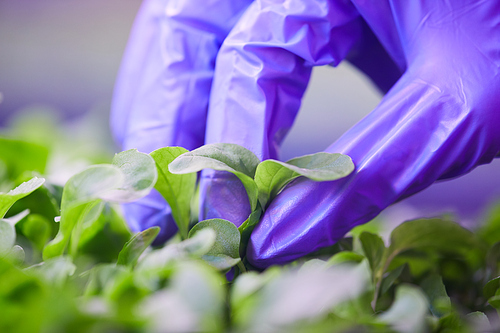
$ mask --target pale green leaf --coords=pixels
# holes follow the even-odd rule
[[[14,189],[6,193],[0,193],[0,218],[4,217],[7,212],[12,205],[18,200],[28,195],[34,191],[41,186],[42,186],[46,179],[34,177],[28,181],[21,184]]]
[[[186,174],[174,174],[169,171],[169,165],[177,158],[187,153],[187,150],[181,147],[165,147],[154,151],[150,154],[155,161],[158,171],[158,179],[155,186],[156,190],[163,196],[168,203],[172,211],[172,215],[183,238],[187,237],[189,223],[190,221],[190,208],[191,200],[195,193],[196,173]]]
[[[117,264],[122,265],[127,265],[134,266],[140,256],[146,248],[150,246],[159,233],[160,229],[159,227],[152,227],[136,234],[126,243],[122,250],[119,254]]]
[[[107,201],[118,202],[122,203],[134,201],[143,197],[149,193],[156,183],[158,175],[155,162],[150,155],[140,152],[135,149],[124,151],[115,155],[113,159],[112,164],[120,169],[124,175],[124,181],[120,188],[108,192],[104,195],[101,198]]]
[[[184,154],[177,158],[169,166],[170,173],[179,174],[194,173],[206,169],[214,169],[214,170],[231,172],[241,180],[247,192],[249,199],[252,211],[256,208],[258,197],[258,191],[257,186],[253,180],[257,166],[260,162],[257,156],[250,151],[239,145],[226,143],[215,143],[206,145],[192,151]]]
[[[258,165],[255,175],[255,181],[257,185],[259,194],[259,201],[264,208],[283,188],[287,184],[294,179],[300,176],[304,176],[312,180],[319,181],[330,181],[342,178],[350,174],[354,169],[354,165],[350,157],[336,153],[334,154],[321,152],[292,159],[286,162],[269,159],[264,161]]]
[[[237,264],[240,260],[239,254],[240,238],[240,234],[237,227],[232,223],[226,220],[220,219],[210,219],[199,222],[192,228],[189,234],[190,237],[194,236],[199,231],[206,228],[213,229],[216,233],[216,237],[214,245],[212,247],[202,258],[210,264],[220,270],[225,270]]]

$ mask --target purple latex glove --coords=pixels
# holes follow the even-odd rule
[[[137,17],[130,37],[115,88],[111,117],[112,132],[119,145],[124,149],[136,148],[147,153],[164,146],[182,146],[191,151],[204,143],[206,117],[216,55],[224,39],[250,2],[250,0],[183,0],[179,1],[157,0],[145,0]],[[172,219],[170,209],[163,198],[154,189],[151,194],[143,199],[124,206],[125,215],[132,230],[139,231],[155,225],[162,227],[156,242],[164,241],[173,235],[177,229]]]
[[[296,180],[277,196],[252,234],[247,254],[250,263],[258,267],[285,263],[325,246],[332,245],[354,226],[367,222],[391,204],[424,189],[437,180],[459,176],[482,164],[489,163],[500,152],[500,131],[496,128],[500,122],[500,1],[437,1],[433,0],[397,1],[290,1],[258,1],[252,4],[224,42],[218,56],[208,118],[207,142],[230,142],[240,144],[252,150],[262,158],[275,157],[281,140],[294,119],[307,84],[311,66],[339,63],[361,40],[361,17],[365,20],[403,74],[375,110],[346,133],[326,151],[350,155],[357,168],[352,175],[339,181],[318,183],[304,179]]]
[[[123,149],[136,148],[146,153],[164,146],[182,146],[190,150],[196,148],[204,143],[207,113],[211,86],[214,73],[215,60],[222,42],[251,2],[250,0],[217,0],[213,1],[189,0],[170,1],[162,0],[147,0],[143,4],[136,19],[117,81],[112,109],[111,122],[113,134]],[[201,218],[216,217],[226,218],[238,225],[249,215],[249,207],[243,187],[238,179],[230,174],[205,170],[202,175],[201,190],[203,194]],[[357,43],[356,52],[352,52],[351,61],[370,75],[382,90],[387,90],[401,74],[369,28],[358,19],[355,34],[363,36],[362,40],[348,42]],[[162,228],[157,241],[164,241],[177,231],[165,200],[154,190],[148,197],[124,206],[125,214],[133,232],[157,225]],[[284,119],[277,119],[274,131],[280,131],[280,142],[294,118],[283,114]],[[251,124],[243,124],[238,127],[248,136]],[[316,8],[304,8],[304,16],[311,12]],[[260,133],[254,132],[255,138],[262,137]],[[228,63],[226,69],[232,69],[232,64]],[[228,143],[238,138],[228,138]],[[236,140],[244,145],[246,140]],[[309,76],[309,68],[305,74]],[[280,145],[275,141],[274,146]]]

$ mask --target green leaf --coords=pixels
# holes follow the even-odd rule
[[[382,294],[385,294],[394,283],[399,276],[400,276],[403,271],[405,267],[405,265],[403,264],[394,269],[383,279],[382,284]]]
[[[294,327],[303,320],[308,321],[318,320],[328,315],[332,308],[344,302],[355,300],[369,287],[369,270],[367,261],[363,261],[358,265],[348,264],[337,265],[330,268],[309,266],[299,270],[287,270],[264,286],[259,293],[262,297],[257,297],[254,313],[247,314],[246,324],[251,326],[241,331],[260,332],[266,331],[270,327],[277,328],[272,331],[287,331],[286,327]]]
[[[371,270],[373,275],[375,275],[379,269],[386,249],[385,245],[383,241],[379,236],[372,233],[367,232],[363,232],[359,237],[363,251],[365,255],[369,262]]]
[[[258,189],[253,178],[254,178],[257,166],[260,162],[257,156],[250,151],[243,147],[235,144],[223,143],[215,143],[206,145],[177,157],[169,166],[170,173],[179,174],[194,173],[206,169],[211,169],[230,172],[237,176],[243,184],[247,192],[249,199],[252,211],[256,209],[258,198]]]
[[[258,223],[263,212],[259,203],[257,207],[243,223],[238,228],[241,235],[240,246],[240,256],[243,257],[245,256],[249,240],[252,232],[255,227]]]
[[[257,185],[259,194],[259,201],[264,208],[283,188],[287,184],[294,179],[300,176],[304,176],[315,181],[330,181],[342,178],[350,174],[354,169],[354,165],[350,157],[340,154],[334,154],[321,152],[292,159],[286,162],[269,159],[264,161],[258,165],[255,174],[255,181]]]
[[[195,192],[196,177],[196,173],[188,174],[174,174],[169,171],[169,167],[175,159],[187,153],[187,150],[181,147],[165,147],[154,151],[150,154],[156,163],[158,171],[158,179],[155,187],[168,203],[172,211],[172,215],[177,225],[183,239],[187,238],[189,224],[190,222],[190,204]]]
[[[115,154],[111,164],[117,167],[124,173],[124,182],[120,188],[108,192],[103,196],[101,198],[107,201],[112,201],[121,203],[134,201],[148,194],[157,182],[158,175],[155,162],[150,155],[140,152],[135,149],[132,149]]]
[[[489,298],[488,299],[488,303],[493,307],[496,309],[500,309],[500,295],[496,295]]]
[[[49,283],[58,286],[62,286],[69,277],[73,275],[76,270],[76,267],[73,263],[70,258],[65,256],[60,256],[62,257],[52,258],[39,264],[28,267],[25,271],[30,273],[34,273],[41,276]]]
[[[139,257],[144,251],[148,247],[149,247],[154,240],[157,236],[160,230],[160,227],[152,227],[136,234],[126,243],[123,249],[119,254],[117,264],[120,265],[125,265],[134,266],[136,263]]]
[[[500,276],[499,276],[487,282],[485,286],[483,288],[483,294],[486,299],[487,299],[495,295],[496,295],[497,290],[500,288]]]
[[[92,211],[92,208],[100,202],[100,197],[105,196],[107,192],[120,188],[123,183],[123,174],[117,167],[110,165],[103,164],[89,167],[83,171],[75,175],[69,179],[64,188],[62,197],[60,226],[57,236],[44,248],[43,255],[44,259],[55,257],[64,253],[68,244],[74,228],[82,224],[85,220],[86,215]]]
[[[23,223],[20,224],[20,228],[23,235],[30,240],[38,251],[41,251],[50,238],[52,233],[51,222],[47,220],[44,216],[36,214],[30,214]]]
[[[129,241],[132,236],[132,234],[123,217],[112,205],[99,203],[93,210],[94,214],[100,212],[98,216],[92,216],[92,213],[88,213],[82,224],[82,226],[75,240],[78,240],[78,248],[73,251],[90,256],[97,262],[116,262],[118,254],[122,250],[125,243]],[[73,237],[70,243],[73,244]]]
[[[467,258],[484,258],[485,252],[485,247],[472,232],[452,221],[439,219],[423,219],[410,221],[403,223],[394,229],[391,234],[391,243],[386,253],[386,257],[389,261],[398,254],[411,249],[432,249],[439,252],[459,254]]]
[[[100,264],[93,267],[90,271],[90,277],[87,285],[84,292],[84,296],[89,296],[103,294],[107,294],[112,288],[114,283],[122,277],[128,273],[127,269],[123,266],[111,264]]]
[[[224,316],[226,307],[225,280],[223,276],[201,262],[186,261],[177,263],[170,277],[168,286],[145,299],[137,308],[142,316],[149,319],[150,327],[147,331],[158,332],[224,332]]]
[[[197,232],[189,238],[179,243],[170,244],[163,247],[163,248],[151,251],[140,260],[135,271],[148,272],[152,272],[155,276],[174,262],[179,261],[183,261],[192,257],[199,258],[209,252],[214,245],[216,240],[216,232],[210,228],[205,228]]]
[[[41,186],[42,186],[46,179],[34,177],[28,181],[21,184],[17,187],[7,193],[0,193],[0,218],[4,217],[7,212],[12,205],[18,200],[28,195],[34,191]]]
[[[211,265],[220,270],[225,270],[230,268],[239,263],[241,260],[239,256],[240,234],[237,227],[232,223],[226,220],[220,219],[208,219],[200,222],[193,227],[188,235],[191,237],[201,230],[205,228],[213,229],[216,233],[216,237],[214,245],[212,247],[202,258]]]
[[[397,288],[394,302],[387,312],[381,314],[378,318],[380,321],[389,324],[392,328],[398,332],[424,332],[425,326],[425,317],[427,314],[428,302],[422,291],[417,287],[410,285],[402,285]]]
[[[470,327],[476,332],[493,332],[493,328],[490,323],[488,318],[485,313],[479,311],[475,311],[470,313],[465,316],[465,318]]]
[[[366,258],[362,255],[358,253],[351,251],[342,251],[334,255],[327,261],[327,265],[334,265],[346,262],[352,262],[359,263]]]
[[[477,231],[478,236],[489,244],[492,245],[497,242],[500,242],[500,204],[497,203],[490,208],[486,215],[486,218],[484,222]]]
[[[451,301],[447,293],[442,277],[437,274],[430,274],[420,284],[423,290],[427,296],[430,304],[430,309],[433,314],[437,317],[441,317],[451,311]]]
[[[9,252],[11,250],[15,243],[16,238],[16,234],[15,229],[13,225],[7,221],[3,219],[0,219],[0,256],[2,256]]]
[[[4,162],[7,167],[10,180],[14,180],[26,171],[35,171],[41,174],[44,173],[49,153],[46,147],[34,143],[2,137],[0,137],[0,159]]]

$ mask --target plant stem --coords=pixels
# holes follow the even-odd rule
[[[246,268],[241,260],[240,262],[238,262],[237,266],[240,270],[243,273],[247,272]]]
[[[396,251],[391,254],[387,259],[384,265],[381,273],[376,283],[376,289],[375,287],[374,297],[371,303],[371,304],[373,311],[375,311],[377,302],[378,300],[378,295],[379,295],[383,279],[384,274],[388,268],[391,262],[399,252],[400,251]]]

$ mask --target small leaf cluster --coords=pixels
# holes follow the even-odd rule
[[[263,271],[254,270],[242,258],[245,239],[273,198],[295,177],[305,176],[317,181],[338,179],[349,174],[353,168],[350,159],[337,155],[314,155],[288,161],[258,161],[252,153],[233,145],[222,144],[207,146],[191,152],[178,147],[163,148],[148,155],[132,150],[117,154],[109,164],[92,165],[76,173],[62,187],[42,178],[50,159],[49,149],[33,143],[4,138],[0,147],[0,200],[0,332],[376,332],[490,332],[498,330],[500,303],[500,208],[493,208],[475,231],[467,230],[447,217],[407,221],[395,228],[386,240],[382,236],[383,223],[378,220],[356,228],[336,244],[282,267],[273,266]],[[196,172],[208,167],[234,173],[245,185],[253,211],[242,229],[220,218],[193,223],[193,202],[196,198]],[[154,227],[132,234],[126,225],[117,204],[134,201],[147,194],[154,186],[168,202],[180,232],[164,246],[152,246],[160,228]]]

